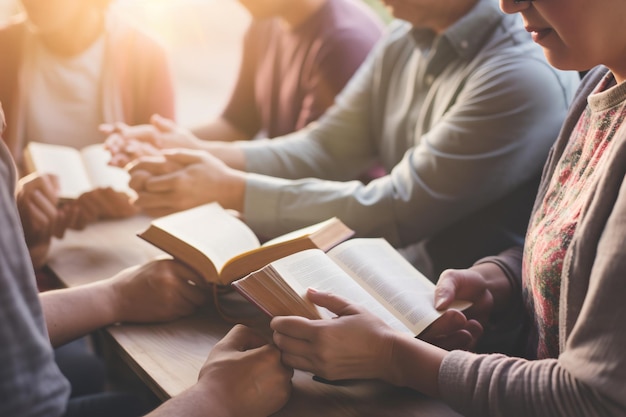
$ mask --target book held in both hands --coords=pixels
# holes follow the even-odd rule
[[[129,186],[130,175],[124,169],[108,165],[111,155],[102,144],[90,145],[80,150],[67,146],[33,142],[28,142],[24,154],[26,168],[31,172],[48,173],[56,175],[59,181],[59,196],[61,200],[75,200],[81,195],[94,189],[111,187],[116,191],[125,193],[132,197],[136,194]]]
[[[383,238],[358,238],[343,242],[327,252],[314,249],[299,252],[273,262],[241,279],[235,281],[231,284],[240,294],[270,316],[297,315],[313,319],[333,317],[332,313],[308,301],[304,295],[309,287],[339,295],[361,305],[383,320],[394,329],[417,336],[443,313],[434,308],[434,284],[416,269]],[[470,302],[458,301],[450,308],[463,310],[469,306]]]
[[[137,235],[197,271],[207,283],[225,285],[258,269],[273,261],[294,253],[313,248],[323,251],[327,251],[339,243],[351,237],[355,233],[337,218],[332,218],[317,224],[291,232],[261,244],[254,232],[242,221],[216,203],[211,203],[172,214],[153,220],[146,230]]]

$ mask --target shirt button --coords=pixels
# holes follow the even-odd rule
[[[431,85],[434,81],[434,77],[435,78],[432,74],[428,74],[425,78],[425,82],[427,85]]]
[[[466,40],[464,40],[460,42],[460,47],[463,49],[467,49],[469,45],[468,41]]]

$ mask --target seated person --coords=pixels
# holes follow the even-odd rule
[[[124,21],[121,16],[108,11],[111,0],[87,0],[81,1],[51,0],[43,2],[36,0],[21,0],[25,12],[0,29],[0,48],[2,55],[0,62],[0,98],[9,121],[4,137],[20,169],[21,176],[26,174],[22,157],[23,148],[30,141],[64,145],[80,148],[103,141],[106,135],[98,130],[101,123],[121,120],[130,123],[147,123],[153,113],[162,113],[174,118],[174,98],[173,85],[165,52],[159,44]],[[100,189],[80,197],[76,221],[70,227],[79,228],[100,217],[124,217],[135,212],[126,194],[115,192],[111,189]],[[34,256],[36,267],[45,261]],[[49,181],[41,181],[39,187],[50,185]],[[48,188],[45,192],[54,194],[55,188]]]
[[[170,150],[128,165],[138,197],[135,204],[149,214],[158,216],[213,201],[238,212],[258,235],[269,238],[336,216],[362,237],[384,237],[397,248],[412,246],[417,249],[410,259],[426,275],[434,280],[445,267],[469,267],[475,260],[522,241],[542,165],[580,80],[577,73],[552,69],[517,17],[503,15],[492,0],[440,0],[436,6],[401,2],[391,8],[394,16],[405,20],[396,22],[320,121],[282,138],[231,143],[202,141],[172,123],[130,127],[106,140],[119,166],[140,155],[159,153],[161,148],[185,146],[205,151]],[[389,174],[365,184],[356,180],[361,173],[380,162]]]
[[[146,123],[154,112],[160,112],[175,117],[173,85],[164,49],[152,39],[128,24],[119,16],[109,11],[110,0],[50,1],[22,0],[24,12],[0,29],[0,97],[10,122],[4,138],[20,168],[18,204],[32,261],[36,269],[38,287],[43,290],[58,286],[58,282],[43,269],[52,236],[62,237],[67,228],[80,229],[99,218],[123,217],[136,213],[126,194],[105,187],[82,195],[77,203],[57,208],[58,188],[54,178],[43,173],[26,174],[21,152],[28,142],[34,141],[80,148],[103,141],[105,136],[98,128],[101,123],[122,120],[132,123]],[[59,365],[71,381],[74,393],[91,386],[90,391],[96,391],[105,384],[101,361],[88,350],[82,339],[55,351]]]
[[[0,269],[0,315],[5,318],[0,325],[0,399],[0,416],[73,416],[139,416],[146,412],[139,402],[130,402],[128,396],[109,394],[69,399],[69,385],[54,362],[52,346],[60,345],[102,327],[119,322],[146,322],[171,320],[188,314],[205,301],[205,293],[197,286],[189,285],[188,280],[201,280],[185,267],[170,260],[157,261],[122,271],[114,277],[88,285],[37,294],[32,266],[26,247],[14,200],[16,172],[6,145],[0,142],[0,202],[2,206],[0,222]],[[267,416],[283,406],[290,394],[292,370],[281,365],[279,352],[262,337],[246,327],[235,327],[210,353],[195,385],[152,412],[149,416],[198,416],[202,415]],[[0,127],[5,123],[0,109]]]
[[[251,15],[253,19],[245,35],[239,75],[229,101],[221,116],[211,122],[192,130],[201,139],[228,141],[252,139],[257,136],[274,137],[293,132],[318,119],[333,102],[336,95],[341,91],[382,33],[383,26],[380,20],[361,0],[268,0],[260,2],[255,0],[238,0]]]
[[[442,399],[464,416],[605,417],[626,416],[626,329],[621,318],[626,315],[626,258],[623,251],[626,232],[626,133],[623,129],[626,112],[626,71],[621,44],[626,44],[626,26],[617,23],[626,11],[626,3],[598,0],[592,3],[582,0],[526,1],[500,0],[501,9],[509,13],[521,13],[536,42],[542,46],[550,64],[562,69],[581,70],[597,65],[583,81],[544,170],[523,249],[518,247],[480,261],[467,270],[449,270],[439,278],[434,303],[443,310],[455,299],[474,301],[472,307],[464,312],[466,320],[447,328],[434,325],[429,331],[442,344],[470,348],[482,332],[463,328],[471,323],[488,334],[522,321],[529,329],[519,346],[524,356],[480,355],[460,350],[450,351],[396,333],[361,308],[329,294],[310,291],[308,299],[337,313],[338,319],[314,322],[298,317],[273,318],[274,340],[282,351],[284,364],[313,372],[326,379],[377,378]]]

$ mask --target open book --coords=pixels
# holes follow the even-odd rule
[[[313,249],[297,253],[278,260],[232,283],[238,292],[270,316],[297,315],[313,319],[333,317],[331,312],[313,304],[305,298],[306,289],[310,287],[339,295],[363,306],[397,330],[417,335],[442,314],[434,308],[434,284],[418,271],[383,238],[361,238],[343,242],[326,253]],[[460,301],[450,308],[463,309],[469,306],[468,302]]]
[[[209,283],[225,285],[254,271],[277,259],[306,249],[317,248],[325,251],[350,237],[355,233],[338,219],[333,218],[312,226],[294,231],[261,244],[258,238],[246,224],[216,203],[210,203],[155,219],[145,231],[138,233],[140,237],[193,268]]]
[[[111,155],[102,144],[90,145],[80,150],[67,146],[49,144],[34,142],[28,142],[24,154],[26,167],[30,172],[49,173],[54,174],[59,178],[60,192],[60,199],[65,200],[71,200],[77,198],[84,193],[94,189],[110,187],[117,191],[126,193],[130,196],[134,195],[134,191],[128,186],[130,175],[124,169],[108,165]]]

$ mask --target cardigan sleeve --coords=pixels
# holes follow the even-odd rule
[[[522,275],[521,271],[522,267],[523,247],[515,247],[507,250],[496,256],[491,256],[480,259],[473,265],[478,265],[486,263],[492,263],[498,266],[503,272],[511,287],[512,298],[508,304],[508,309],[500,317],[492,317],[493,328],[489,330],[497,332],[513,328],[523,320],[523,315],[524,308],[522,298]]]
[[[479,355],[467,352],[453,351],[444,360],[440,368],[439,385],[442,398],[457,410],[468,416],[566,416],[570,417],[621,416],[626,414],[626,360],[626,328],[621,320],[626,314],[626,287],[623,282],[626,275],[626,258],[623,253],[626,230],[626,141],[626,135],[615,135],[616,143],[604,168],[605,171],[593,197],[586,209],[564,261],[559,320],[560,354],[558,358],[531,361],[502,355]],[[546,169],[543,184],[548,181],[573,124],[568,122],[577,118],[589,92],[607,70],[600,69],[589,73],[593,78],[584,83]],[[497,260],[507,267],[513,265],[506,258]],[[545,187],[540,187],[540,198]]]
[[[626,259],[623,254],[626,231],[626,182],[623,182],[615,204],[611,205],[607,221],[598,228],[597,220],[604,217],[601,212],[606,207],[591,207],[593,214],[589,222],[581,227],[578,242],[573,243],[572,258],[566,266],[571,283],[561,296],[560,337],[563,347],[558,358],[532,361],[500,355],[480,355],[458,351],[451,352],[444,360],[440,368],[439,385],[443,399],[466,416],[541,416],[596,417],[624,416],[626,412],[626,358],[623,351],[626,344],[626,328],[623,323],[626,312],[626,286],[623,281],[626,276]],[[605,206],[602,192],[592,205]],[[619,181],[625,178],[623,171],[617,179],[609,177],[606,182]],[[598,188],[604,191],[611,188],[609,184],[603,184]]]

